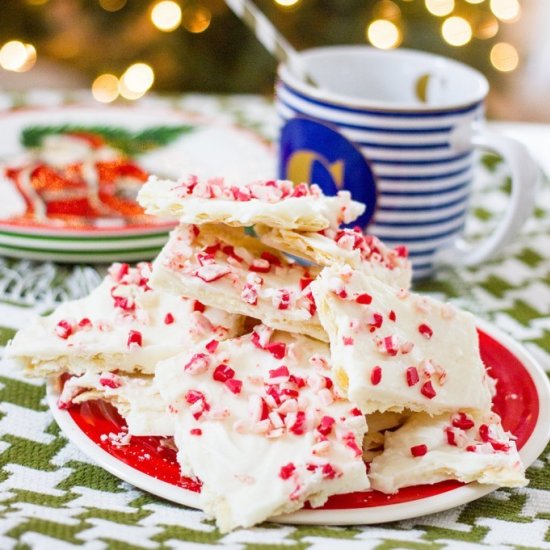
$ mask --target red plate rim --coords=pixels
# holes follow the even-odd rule
[[[194,480],[180,477],[173,450],[160,447],[160,438],[133,438],[128,447],[114,447],[107,441],[101,442],[101,434],[120,431],[123,422],[113,409],[93,401],[63,412],[57,408],[57,382],[52,380],[48,386],[48,396],[51,409],[60,426],[74,443],[112,473],[137,486],[170,500],[198,508],[197,493],[201,487]],[[497,394],[494,400],[494,409],[502,415],[504,427],[516,435],[518,448],[526,466],[530,465],[541,453],[550,437],[550,388],[544,371],[525,349],[507,336],[486,323],[478,321],[478,331],[482,358],[497,381]],[[447,509],[483,496],[497,487],[471,483],[466,485],[455,481],[447,481],[436,484],[411,487],[400,490],[396,495],[386,495],[374,491],[332,496],[323,507],[315,510],[305,509],[276,519],[288,523],[327,524],[371,523],[398,520]]]

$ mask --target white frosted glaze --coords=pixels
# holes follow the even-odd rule
[[[155,382],[176,417],[175,440],[179,450],[178,459],[185,474],[194,473],[202,482],[201,501],[205,511],[216,519],[219,529],[225,531],[240,526],[251,526],[274,515],[299,509],[308,499],[314,507],[323,504],[329,495],[364,490],[369,486],[359,447],[366,429],[365,417],[350,403],[336,394],[330,378],[328,346],[303,336],[274,332],[260,324],[252,334],[220,343],[212,353],[202,346],[159,364]],[[236,394],[226,383],[213,379],[219,364],[233,369],[232,384],[243,384]],[[317,428],[325,415],[335,422],[324,435]],[[272,372],[284,365],[289,371]],[[280,390],[288,391],[288,395],[281,397]]]
[[[389,410],[399,411],[408,409],[436,414],[444,411],[465,408],[489,410],[491,403],[491,395],[484,366],[480,357],[478,339],[473,316],[435,300],[389,286],[378,280],[347,267],[325,268],[312,287],[321,321],[330,338],[332,359],[336,380],[347,393],[348,397],[366,413]],[[407,378],[408,369],[413,369],[418,376],[418,382]]]
[[[482,413],[471,411],[465,415],[475,424],[469,429],[462,429],[453,425],[453,421],[458,415],[453,413],[432,417],[424,413],[414,413],[401,428],[393,432],[387,431],[385,437],[385,447],[383,453],[374,458],[370,466],[369,476],[373,488],[386,493],[395,493],[398,489],[412,485],[431,484],[450,479],[454,479],[465,482],[477,481],[482,483],[513,487],[526,485],[527,481],[524,476],[524,470],[513,439],[510,434],[503,430],[499,417],[494,413]],[[421,456],[414,456],[411,449],[425,444],[427,452]],[[489,427],[489,441],[479,433],[482,425]],[[416,453],[421,454],[423,450],[417,448]],[[451,432],[451,436],[447,436],[447,430]]]
[[[82,375],[69,378],[65,383],[58,402],[59,406],[63,408],[90,400],[100,399],[111,403],[126,421],[129,434],[135,436],[172,436],[174,432],[174,421],[173,416],[169,414],[159,393],[153,385],[153,377],[149,375],[132,375],[116,374],[108,372],[100,373],[88,372]]]
[[[300,184],[297,192],[291,182],[276,180],[255,182],[236,187],[219,178],[215,178],[205,181],[199,181],[193,176],[178,181],[160,180],[153,176],[141,188],[138,195],[138,201],[148,214],[178,217],[182,223],[198,224],[209,223],[222,223],[235,226],[251,226],[257,223],[262,223],[271,227],[315,231],[351,222],[364,212],[365,206],[351,199],[349,192],[341,190],[337,196],[330,197],[323,194],[319,187]]]
[[[195,301],[151,289],[148,285],[151,264],[143,263],[132,269],[125,264],[114,264],[105,280],[87,297],[79,300],[63,303],[51,315],[34,319],[29,325],[18,332],[7,348],[7,354],[18,362],[32,374],[43,375],[68,371],[77,375],[89,371],[119,370],[125,372],[137,371],[152,374],[158,361],[176,354],[197,342],[214,337],[223,338],[233,336],[241,330],[242,318],[213,308],[206,308],[203,313],[196,311]],[[141,345],[129,341],[133,330],[141,335]]]
[[[315,312],[315,305],[308,285],[318,272],[318,268],[302,266],[262,244],[258,239],[245,235],[242,229],[218,225],[204,225],[200,226],[182,225],[172,232],[168,242],[154,264],[150,284],[156,288],[195,298],[206,304],[231,312],[253,317],[274,328],[306,334],[321,339],[327,339]]]

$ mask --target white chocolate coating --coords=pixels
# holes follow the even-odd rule
[[[367,489],[369,485],[360,447],[366,428],[364,416],[350,403],[337,394],[330,378],[328,345],[306,337],[273,331],[260,324],[252,334],[220,343],[212,353],[202,346],[159,364],[155,380],[160,391],[176,418],[175,440],[179,450],[178,458],[184,474],[194,474],[202,481],[201,502],[207,514],[214,517],[221,531],[254,525],[270,517],[298,509],[308,500],[314,506],[321,506],[330,495]]]
[[[325,196],[317,185],[301,184],[295,187],[291,182],[278,180],[265,182],[255,182],[237,187],[231,185],[220,178],[206,181],[198,181],[196,177],[192,176],[178,182],[151,177],[148,182],[141,187],[138,197],[138,201],[148,214],[177,217],[182,223],[192,224],[219,223],[234,226],[251,226],[257,223],[261,223],[271,227],[277,227],[307,231],[316,231],[330,227],[336,227],[342,223],[350,223],[364,212],[365,206],[351,199],[349,192],[342,191],[333,197]]]
[[[370,466],[369,478],[374,489],[387,493],[396,493],[400,488],[413,485],[430,484],[445,480],[454,479],[467,483],[472,481],[509,487],[524,486],[527,482],[522,464],[512,437],[503,430],[499,417],[494,413],[462,412],[467,420],[466,429],[460,428],[461,422],[452,420],[459,418],[459,413],[447,413],[433,418],[424,413],[415,413],[395,432],[387,431],[385,437],[385,447],[383,453],[374,458]]]
[[[55,373],[68,372],[75,374],[108,371],[154,373],[157,362],[178,353],[192,345],[214,335],[220,338],[230,337],[240,333],[243,321],[241,317],[211,308],[199,307],[203,312],[198,311],[194,300],[175,298],[172,294],[150,289],[149,283],[150,264],[142,263],[131,269],[127,264],[114,264],[105,280],[88,296],[82,299],[63,303],[50,315],[34,319],[29,325],[17,332],[7,349],[7,355],[12,358],[31,375],[44,376]]]
[[[480,356],[477,332],[472,315],[458,311],[446,304],[389,286],[374,278],[345,266],[325,268],[312,287],[321,321],[330,338],[332,361],[336,380],[350,399],[365,413],[402,410],[423,411],[433,414],[464,408],[488,411],[491,405],[491,395],[485,369]]]

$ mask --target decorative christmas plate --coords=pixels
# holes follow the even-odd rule
[[[196,481],[180,475],[175,451],[164,438],[150,437],[132,437],[128,445],[118,446],[105,434],[120,433],[125,424],[112,407],[98,401],[85,403],[67,410],[58,410],[59,380],[51,379],[48,384],[48,401],[54,417],[66,436],[86,454],[114,475],[144,490],[171,501],[193,507],[199,507],[198,493],[201,487]],[[532,464],[544,449],[550,437],[550,388],[546,375],[541,367],[523,348],[509,337],[484,322],[478,322],[481,355],[491,374],[497,380],[494,408],[502,417],[503,426],[517,437],[517,445],[525,466]],[[404,488],[394,495],[387,495],[374,491],[332,496],[322,508],[301,510],[292,514],[276,517],[278,522],[292,523],[338,525],[351,524],[367,524],[401,520],[448,509],[484,496],[497,487],[475,483],[463,484],[452,480],[436,484]]]
[[[127,260],[153,257],[165,240],[167,231],[174,226],[174,221],[146,216],[136,201],[137,193],[150,174],[173,178],[189,173],[210,177],[222,175],[238,183],[258,178],[272,178],[275,172],[273,152],[268,144],[252,133],[215,119],[207,119],[183,111],[162,109],[65,107],[53,109],[14,110],[0,117],[3,132],[0,136],[0,253],[13,256],[64,261],[94,261]]]

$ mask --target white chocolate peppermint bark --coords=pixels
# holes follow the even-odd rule
[[[331,266],[335,264],[346,264],[365,273],[376,277],[390,285],[406,289],[410,288],[412,275],[412,267],[405,247],[398,247],[392,249],[383,244],[377,237],[370,235],[364,235],[360,230],[350,229],[328,229],[317,232],[300,232],[284,229],[267,228],[266,226],[256,226],[255,229],[264,243],[276,249],[313,262],[322,266]]]
[[[480,356],[477,332],[472,315],[455,310],[452,306],[393,287],[348,266],[324,268],[312,287],[321,321],[329,336],[335,379],[348,396],[364,413],[411,410],[424,411],[433,415],[446,411],[467,408],[485,411],[491,408],[491,395],[486,372]]]
[[[396,493],[400,488],[414,485],[431,484],[450,479],[458,480],[466,483],[474,481],[482,483],[510,487],[524,486],[527,482],[524,475],[524,470],[512,435],[503,430],[499,417],[494,413],[486,413],[460,411],[432,417],[424,413],[415,413],[398,430],[386,432],[383,453],[374,458],[370,465],[369,478],[374,489],[387,493]]]
[[[365,206],[351,199],[349,192],[341,191],[335,196],[325,196],[318,186],[302,183],[296,186],[290,181],[276,180],[255,182],[237,187],[220,178],[200,182],[194,175],[180,181],[160,180],[152,176],[140,189],[138,201],[148,214],[177,217],[183,223],[193,224],[218,223],[235,226],[251,226],[259,222],[268,226],[307,231],[314,231],[337,226],[342,223],[350,223],[363,213]]]
[[[154,373],[156,363],[216,334],[221,338],[231,337],[240,333],[244,321],[241,317],[211,308],[185,298],[176,298],[171,294],[152,289],[149,285],[150,264],[142,263],[134,267],[124,264],[114,264],[103,282],[85,298],[64,303],[48,316],[37,318],[16,334],[7,349],[7,355],[32,375],[41,376],[64,372],[76,373],[111,371]]]
[[[363,490],[369,487],[360,446],[366,427],[364,416],[352,404],[337,393],[330,377],[328,345],[299,335],[273,331],[261,324],[251,334],[223,342],[214,342],[161,363],[155,378],[157,387],[175,415],[175,441],[179,451],[178,458],[184,474],[194,474],[202,481],[201,502],[206,513],[214,518],[222,532],[259,523],[268,518],[301,508],[307,500],[315,507],[322,505],[330,495]]]
[[[182,225],[171,233],[170,239],[154,263],[150,284],[155,288],[194,298],[207,305],[237,314],[245,315],[260,320],[267,325],[277,329],[301,333],[326,341],[327,336],[320,324],[309,285],[318,272],[318,267],[305,267],[264,245],[257,239],[246,235],[242,228],[233,228],[222,225]]]
[[[174,432],[174,418],[167,410],[161,397],[153,383],[153,375],[125,374],[87,372],[79,376],[73,376],[65,381],[58,402],[59,408],[68,408],[73,405],[92,400],[102,400],[112,404],[126,421],[129,435],[134,436],[172,436]]]

